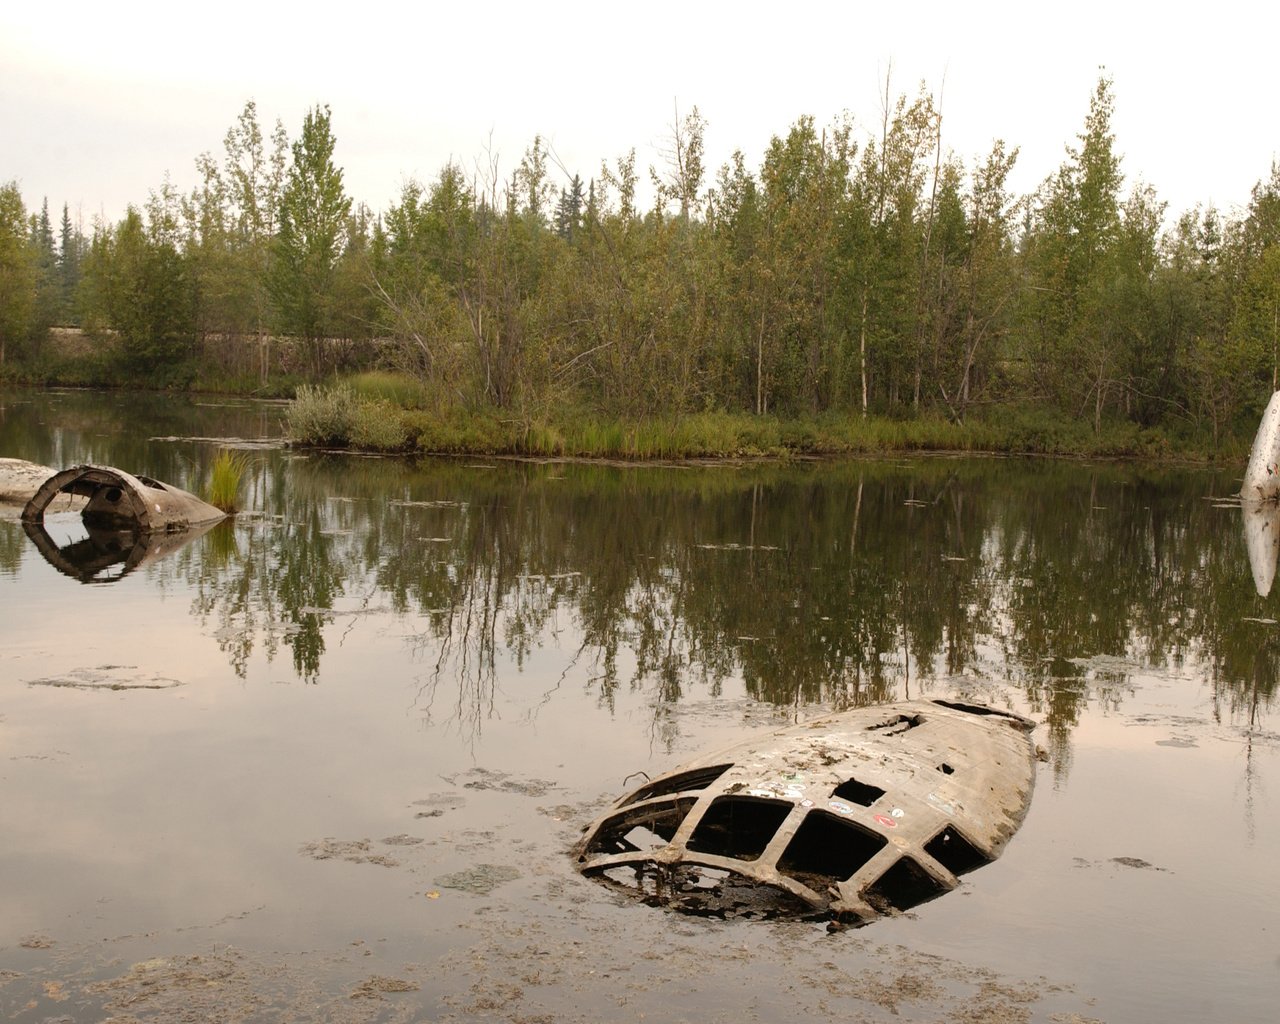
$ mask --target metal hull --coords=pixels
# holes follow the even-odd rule
[[[998,857],[1024,817],[1033,789],[1035,759],[1028,719],[992,708],[941,701],[913,701],[862,709],[789,728],[699,758],[625,796],[586,829],[573,854],[582,873],[640,894],[646,901],[719,916],[770,917],[826,917],[858,924],[905,910],[956,887],[959,876]]]
[[[126,526],[144,534],[187,530],[196,526],[213,523],[225,518],[225,513],[188,492],[146,477],[135,476],[113,467],[90,465],[81,465],[61,471],[46,479],[23,509],[22,520],[28,523],[41,523],[47,507],[61,494],[72,494],[88,498],[81,514],[85,522],[113,526]]]

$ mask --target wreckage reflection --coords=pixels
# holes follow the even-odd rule
[[[202,536],[217,524],[209,523],[185,530],[162,533],[141,534],[137,529],[84,522],[86,535],[60,544],[47,531],[42,521],[27,521],[22,524],[24,530],[46,562],[59,572],[83,584],[112,584],[124,578],[142,566],[173,554]]]
[[[1277,557],[1280,553],[1280,503],[1274,500],[1262,501],[1242,499],[1241,508],[1246,549],[1257,593],[1264,598],[1269,596],[1274,582],[1277,566]]]

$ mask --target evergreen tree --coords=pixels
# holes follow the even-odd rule
[[[561,189],[560,196],[555,215],[555,229],[558,236],[564,240],[572,242],[575,238],[582,225],[583,211],[585,201],[583,184],[579,175],[575,174],[571,180],[568,189]]]
[[[29,358],[39,359],[50,329],[58,322],[61,300],[54,238],[47,200],[45,197],[39,214],[31,217],[31,229],[30,242],[35,254],[36,274],[36,294],[31,319],[28,326],[28,343],[27,354]]]
[[[59,287],[59,319],[66,324],[79,324],[76,298],[81,276],[81,262],[84,245],[83,236],[78,227],[72,225],[68,205],[64,203],[61,221],[57,262],[57,271]]]

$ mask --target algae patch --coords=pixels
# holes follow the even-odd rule
[[[435,880],[435,884],[441,887],[467,892],[477,895],[489,895],[500,885],[520,878],[521,874],[515,867],[480,863],[470,868],[439,877]]]

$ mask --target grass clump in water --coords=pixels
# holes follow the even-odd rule
[[[210,469],[210,481],[208,491],[209,503],[225,513],[233,514],[237,511],[241,481],[248,466],[249,460],[247,454],[221,450],[215,458]]]

